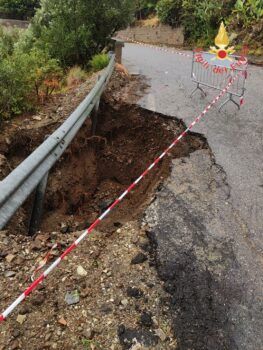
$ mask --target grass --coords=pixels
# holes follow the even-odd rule
[[[82,339],[83,349],[86,350],[101,350],[102,348],[99,343],[93,340],[86,339]]]
[[[66,79],[66,86],[70,88],[78,85],[84,82],[87,78],[87,74],[82,68],[78,66],[73,66],[68,72]]]
[[[94,56],[93,55],[92,61],[91,59],[90,64],[93,70],[96,71],[102,70],[104,68],[108,66],[110,59],[108,55],[109,54],[98,54]]]

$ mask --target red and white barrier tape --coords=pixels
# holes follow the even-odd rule
[[[76,241],[65,250],[63,254],[50,265],[29,287],[0,315],[0,323],[4,321],[8,316],[26,297],[30,295],[33,290],[61,263],[66,256],[80,244],[111,211],[129,194],[132,190],[164,157],[193,127],[197,123],[200,121],[200,120],[223,95],[227,93],[231,86],[237,78],[239,74],[232,78],[227,85],[199,115],[195,119],[189,126],[186,130],[182,132],[158,158],[126,189],[102,215],[87,229],[83,233]]]
[[[156,50],[166,52],[175,54],[190,58],[192,58],[192,55],[184,52],[178,51],[174,49],[169,49],[164,47],[152,45],[147,43],[140,42],[129,38],[127,37],[119,36],[119,38],[125,41],[130,42],[143,46],[152,48]]]
[[[54,250],[58,248],[58,244],[56,243],[55,243],[50,250],[42,260],[40,260],[38,265],[34,271],[31,277],[31,281],[33,282],[35,278],[37,273],[45,267],[49,260]]]

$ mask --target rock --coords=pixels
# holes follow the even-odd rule
[[[3,244],[7,246],[9,245],[9,240],[6,236],[3,240]],[[8,254],[7,253],[7,255],[8,255]]]
[[[20,313],[17,317],[16,321],[20,324],[22,325],[25,321],[26,319],[26,315],[22,315]]]
[[[62,316],[58,321],[59,324],[63,326],[67,326],[67,322]]]
[[[100,308],[100,311],[104,314],[110,314],[112,311],[112,306],[111,306],[107,304],[103,304]]]
[[[25,304],[24,306],[23,304],[20,310],[20,314],[22,315],[25,315],[31,312],[30,308]]]
[[[132,266],[134,264],[140,264],[144,263],[147,259],[147,256],[144,254],[140,252],[141,253],[138,253],[131,261]]]
[[[14,329],[13,333],[12,331],[12,336],[14,339],[19,337],[21,334],[19,330],[18,329]]]
[[[31,249],[35,251],[40,250],[42,248],[42,244],[41,241],[37,238],[32,242],[31,247]]]
[[[142,250],[149,253],[151,250],[151,246],[149,241],[148,240],[144,240],[142,241],[141,241],[139,245]]]
[[[144,350],[145,348],[139,343],[137,343],[133,345],[130,349],[131,350]]]
[[[162,340],[160,341],[164,341],[168,338],[167,337],[163,330],[159,328],[160,329],[156,329],[155,332],[157,336]]]
[[[36,121],[40,121],[43,119],[39,116],[33,116],[32,119]]]
[[[12,344],[10,348],[10,350],[15,350],[19,348],[19,343],[16,339]]]
[[[71,292],[67,292],[65,296],[65,300],[68,305],[71,305],[79,303],[80,297],[79,299],[79,294],[77,290],[75,290]]]
[[[0,252],[0,259],[3,259],[9,254],[5,252]]]
[[[82,289],[81,292],[81,296],[82,298],[86,298],[92,294],[92,292],[90,288],[84,288],[86,289]]]
[[[90,222],[86,220],[86,221],[80,223],[76,225],[75,229],[77,230],[75,231],[82,231],[89,227],[91,224]]]
[[[14,277],[16,274],[16,272],[14,271],[6,271],[5,273],[5,277],[8,278]]]
[[[6,144],[10,145],[11,143],[11,141],[9,137],[6,137],[5,140]]]
[[[5,258],[8,263],[10,263],[14,260],[16,256],[12,254],[8,254]]]
[[[127,294],[130,298],[131,297],[138,299],[142,297],[144,293],[138,288],[132,287],[128,287],[127,290]]]
[[[86,328],[88,329],[83,330],[82,334],[83,336],[84,337],[89,340],[93,338],[95,333],[94,332],[91,328]]]
[[[80,276],[87,276],[88,273],[87,272],[80,264],[77,268],[77,274]]]
[[[150,327],[153,326],[152,314],[149,312],[144,311],[141,315],[140,318],[140,324],[146,327]]]
[[[69,232],[69,225],[68,225],[65,223],[61,223],[61,227],[60,231],[61,233],[65,233]]]
[[[126,307],[128,304],[128,300],[127,299],[123,299],[122,301],[121,299],[121,304]]]
[[[123,347],[123,349],[131,349],[131,347],[137,344],[141,344],[141,346],[149,347],[151,349],[156,345],[158,344],[159,338],[148,330],[134,329],[125,328],[125,327],[126,326],[122,325],[118,327],[118,334],[120,342]]]
[[[45,336],[45,341],[49,341],[51,339],[52,335],[52,333],[47,333]]]
[[[31,302],[34,306],[38,306],[42,305],[45,300],[45,296],[39,293],[31,297]]]
[[[111,200],[107,200],[103,201],[98,205],[101,211],[102,214],[105,210],[107,210],[110,205],[111,205],[113,201]]]

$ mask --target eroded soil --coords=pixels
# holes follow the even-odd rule
[[[0,349],[144,349],[176,349],[176,340],[173,335],[166,303],[167,295],[158,279],[149,254],[150,249],[145,229],[140,227],[143,211],[155,196],[155,191],[169,175],[171,159],[185,157],[199,149],[208,148],[205,141],[200,135],[190,134],[171,153],[127,198],[101,225],[96,232],[64,261],[60,267],[17,309],[1,327]],[[50,174],[43,221],[41,231],[32,238],[25,236],[31,205],[30,200],[12,221],[8,229],[0,234],[0,306],[3,311],[26,287],[38,261],[46,255],[54,243],[58,242],[58,248],[52,252],[49,263],[59,255],[99,214],[137,178],[140,174],[175,138],[185,127],[180,121],[170,120],[159,114],[147,111],[132,104],[146,86],[132,80],[115,75],[105,94],[100,110],[98,129],[95,137],[91,135],[91,122],[87,121],[66,153]],[[7,143],[3,165],[3,173],[11,169],[36,147],[48,130],[38,127],[35,135],[32,130],[18,132],[15,141]],[[66,292],[78,291],[79,301],[73,305],[68,305],[65,299]],[[78,275],[77,268],[84,268],[85,276]]]

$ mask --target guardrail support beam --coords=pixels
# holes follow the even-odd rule
[[[45,175],[37,187],[35,193],[34,201],[32,211],[29,228],[29,235],[32,236],[39,230],[42,217],[44,202],[45,195],[47,184],[49,173],[46,173]]]
[[[91,113],[91,117],[92,125],[91,129],[92,135],[93,137],[96,133],[96,131],[98,120],[98,114],[100,103],[100,98],[99,98],[94,107],[94,108]],[[97,80],[99,81],[101,77],[99,74]]]
[[[125,45],[123,41],[119,40],[116,40],[115,43],[115,50],[116,62],[120,64],[122,63],[122,50]]]

